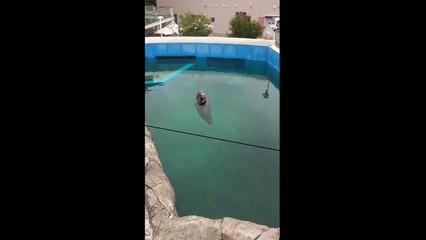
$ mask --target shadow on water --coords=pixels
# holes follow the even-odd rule
[[[205,58],[205,65],[207,68],[214,69],[225,69],[240,70],[244,70],[246,67],[246,60],[242,59],[229,59],[219,58],[207,57],[209,58]]]
[[[152,91],[156,91],[158,90],[153,88],[155,87],[158,86],[163,86],[166,84],[162,83],[155,83],[153,84],[145,84],[145,93],[148,93]]]
[[[173,57],[162,57],[160,58],[153,58],[145,59],[145,71],[155,72],[160,71],[174,71],[179,69],[183,66],[191,63],[195,63],[197,60],[196,58],[188,57],[183,57],[179,58]]]
[[[212,58],[213,57],[201,58],[183,57],[181,58],[169,58],[145,59],[145,68],[147,72],[168,71],[174,71],[189,63],[193,63],[195,64],[186,71],[212,71],[226,73],[242,73],[246,74],[266,76],[269,81],[279,90],[280,88],[280,76],[279,72],[266,62],[241,59]]]
[[[213,120],[211,114],[211,106],[209,102],[208,102],[204,105],[199,105],[198,103],[194,102],[194,104],[198,113],[202,119],[206,121],[209,125],[213,123]]]
[[[145,84],[145,93],[147,93],[153,91],[157,91],[153,89],[151,89],[155,86],[163,86],[164,84],[163,82],[159,82],[157,83],[154,81],[159,80],[160,76],[156,72],[150,71],[147,72],[145,72],[145,78],[144,76]]]

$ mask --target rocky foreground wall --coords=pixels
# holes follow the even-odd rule
[[[227,217],[214,220],[198,216],[189,216],[179,217],[175,207],[175,196],[174,191],[164,171],[157,152],[150,132],[145,126],[145,240],[176,240],[180,239],[193,240],[264,240],[279,239],[280,233],[279,228],[270,228],[266,226]]]

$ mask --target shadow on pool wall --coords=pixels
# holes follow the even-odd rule
[[[278,49],[267,45],[269,42],[261,43],[255,39],[253,40],[248,39],[242,40],[226,38],[218,38],[217,41],[223,41],[228,43],[210,43],[188,42],[177,43],[175,42],[167,42],[145,43],[145,61],[148,63],[156,62],[160,71],[162,68],[169,69],[178,68],[183,64],[188,63],[183,61],[192,61],[196,62],[198,70],[203,71],[203,67],[207,70],[212,70],[209,66],[212,67],[212,62],[216,59],[233,59],[246,60],[244,71],[250,74],[265,74],[279,90],[280,53]],[[160,57],[179,57],[179,59],[172,60],[158,59]],[[222,64],[222,67],[213,70],[226,71],[226,65]],[[243,41],[245,44],[233,44],[228,41]],[[206,41],[207,38],[199,38],[199,41]],[[260,66],[259,62],[267,63]],[[197,41],[197,38],[193,38],[191,41]],[[165,41],[165,39],[158,39],[158,41]],[[187,39],[181,38],[180,42]],[[256,45],[248,45],[251,42]],[[181,57],[189,58],[185,60]],[[162,65],[167,64],[168,66]]]
[[[146,59],[145,66],[145,71],[153,72],[162,71],[174,71],[189,63],[195,63],[192,67],[188,68],[187,71],[212,71],[226,73],[234,72],[255,75],[262,75],[266,76],[277,89],[280,90],[280,73],[270,64],[264,61],[240,59],[203,57],[195,58],[167,58],[155,59],[157,58]]]

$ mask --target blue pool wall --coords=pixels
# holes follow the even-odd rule
[[[264,61],[270,64],[273,68],[279,72],[280,66],[280,62],[279,53],[270,47],[268,46],[256,45],[240,44],[218,43],[145,43],[145,58],[148,59],[160,56],[168,57],[171,56],[194,56],[202,58],[208,57],[225,58],[234,58],[259,61]]]

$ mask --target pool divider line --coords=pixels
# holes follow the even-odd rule
[[[153,81],[155,80],[145,81],[145,84],[149,84],[147,85],[154,84],[163,83],[169,80],[175,76],[186,70],[195,64],[196,63],[190,63],[192,64],[187,64],[176,70],[170,73],[159,80]]]
[[[244,145],[260,148],[276,151],[280,151],[280,149],[273,148],[257,145],[240,142],[236,141],[219,138],[213,137],[197,134],[187,132],[176,130],[165,128],[149,125],[145,124],[146,127],[149,127],[164,130],[169,131],[186,134],[195,136],[207,138],[217,140],[234,143]]]

